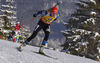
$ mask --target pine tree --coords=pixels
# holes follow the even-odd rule
[[[88,2],[83,1],[79,1],[75,4],[78,5],[78,8],[77,8],[75,13],[71,14],[71,18],[69,20],[67,24],[65,24],[67,29],[67,30],[62,32],[66,38],[66,40],[65,44],[61,45],[65,47],[63,48],[68,50],[66,51],[70,51],[70,54],[73,54],[83,56],[96,60],[98,59],[98,55],[99,53],[97,49],[98,48],[97,45],[99,45],[100,33],[99,35],[100,31],[99,27],[100,25],[97,25],[100,23],[99,20],[99,11],[98,13],[99,8],[99,4],[100,4],[99,0],[95,0],[95,1],[92,0]]]
[[[1,32],[0,30],[1,34],[0,35],[4,36],[5,37],[9,40],[10,40],[11,36],[10,37],[12,30],[13,32],[13,26],[16,26],[17,16],[17,14],[16,7],[17,9],[16,5],[17,5],[15,0],[5,0],[0,2],[2,2],[1,12],[2,14],[0,18],[1,18],[0,23],[2,26],[0,26]],[[22,35],[19,39],[20,42],[24,42],[26,39],[27,38],[31,35],[30,34],[29,26],[22,26],[23,28],[23,30],[21,30]],[[5,31],[8,33],[3,32]]]
[[[5,35],[6,39],[12,31],[12,26],[16,25],[15,24],[16,19],[17,21],[16,13],[18,12],[14,11],[16,9],[16,5],[14,0],[2,0],[4,1],[0,1],[2,2],[1,6],[2,6],[0,10],[1,10],[1,15],[2,13],[1,18],[4,22],[2,22],[2,25],[5,25],[1,27],[3,28],[0,29],[2,29],[1,34],[2,32],[4,37]],[[6,3],[3,3],[4,2]],[[5,31],[6,31],[6,32],[5,33]]]

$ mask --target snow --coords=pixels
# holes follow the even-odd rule
[[[3,30],[3,33],[8,33],[12,31],[9,30]]]
[[[51,56],[55,58],[60,58],[56,60],[55,59],[49,58],[45,56],[37,54],[31,51],[33,51],[38,52],[39,48],[34,46],[31,46],[27,45],[22,52],[19,52],[17,49],[17,47],[21,44],[17,43],[14,43],[9,41],[1,40],[0,41],[0,63],[97,63],[99,62],[90,59],[84,58],[86,57],[81,57],[68,54],[62,53],[57,51],[46,49],[44,50],[46,54]]]
[[[94,3],[96,6],[96,2],[94,0],[90,0],[90,2]]]
[[[72,40],[75,41],[78,39],[81,39],[81,36],[79,35],[75,35],[71,37],[76,37]]]
[[[4,7],[16,8],[17,7],[6,5],[1,5]]]
[[[78,22],[79,18],[73,17],[72,17],[73,20],[77,20]]]
[[[61,32],[65,34],[70,34],[70,33],[62,31]]]
[[[83,6],[86,7],[88,7],[88,5],[79,1],[76,3],[78,3]]]
[[[92,15],[96,15],[97,13],[92,11],[91,14]]]
[[[5,10],[0,10],[3,12],[13,13],[16,14],[18,12],[11,10],[13,11]]]
[[[12,19],[16,19],[18,17],[12,16],[7,16],[7,18]]]
[[[10,2],[13,3],[15,1],[13,0],[6,0],[6,2]]]
[[[94,18],[90,18],[86,20],[89,22],[93,22],[91,23],[95,24],[95,22]]]
[[[95,32],[95,36],[93,37],[100,36],[100,34],[97,32]]]

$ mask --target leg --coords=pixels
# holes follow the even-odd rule
[[[50,27],[48,27],[42,30],[45,32],[45,36],[41,46],[39,50],[40,55],[41,54],[44,54],[44,50],[43,52],[45,46],[47,43],[48,38],[50,33]]]
[[[47,41],[49,37],[50,31],[50,29],[48,27],[45,31],[44,29],[45,34],[44,41]]]
[[[47,41],[49,37],[50,31],[50,27],[48,27],[42,30],[45,32],[45,36],[43,41]]]
[[[33,34],[26,40],[29,42],[34,38],[41,29],[40,25],[37,25],[36,28],[35,27]]]
[[[38,32],[42,29],[41,26],[37,25],[33,33],[28,39],[26,39],[28,40],[23,43],[22,44],[22,45],[18,47],[19,51],[23,50],[22,49],[22,47],[26,46],[26,44],[29,44],[29,40],[30,41],[36,36]]]
[[[17,35],[18,31],[14,31],[15,33],[13,36],[13,42],[17,41],[16,40]]]

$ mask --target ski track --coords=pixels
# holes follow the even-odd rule
[[[44,49],[46,50],[44,50],[46,54],[50,56],[56,58],[60,58],[56,60],[55,59],[49,58],[45,56],[38,54],[37,54],[31,51],[35,51],[38,52],[39,48],[37,47],[27,45],[22,52],[19,52],[17,49],[18,45],[19,46],[21,45],[18,43],[14,43],[9,41],[1,40],[0,41],[0,63],[99,63],[97,61],[93,61],[93,60],[82,57],[75,56],[59,52],[52,50]]]

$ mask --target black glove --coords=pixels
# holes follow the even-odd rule
[[[54,7],[58,6],[59,5],[61,4],[59,3],[57,3]]]
[[[58,20],[56,19],[58,18],[54,19],[54,21]]]
[[[57,3],[57,5],[60,5],[60,3]]]
[[[33,14],[33,17],[37,17],[37,15],[35,14]]]

